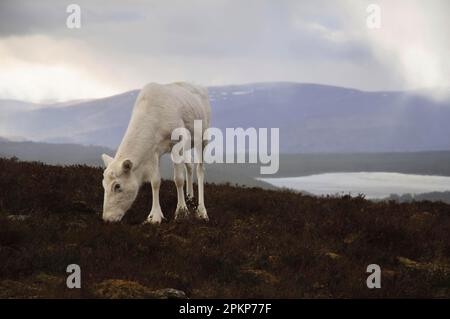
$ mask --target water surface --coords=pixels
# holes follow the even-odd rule
[[[367,198],[383,198],[392,194],[396,194],[400,195],[408,193],[415,194],[437,191],[450,191],[450,177],[444,176],[438,176],[407,174],[383,172],[356,172],[354,173],[328,173],[299,177],[277,178],[260,178],[260,180],[267,182],[275,186],[290,188],[296,190],[309,192],[316,195],[325,195],[346,194],[357,195],[361,193],[365,194]]]

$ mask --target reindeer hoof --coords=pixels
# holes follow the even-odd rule
[[[157,225],[161,224],[162,220],[165,219],[164,216],[160,215],[155,216],[155,215],[150,214],[147,218],[143,223],[144,224],[150,224]]]
[[[201,220],[206,221],[206,222],[209,221],[209,218],[207,214],[206,208],[203,206],[201,206],[197,208],[196,213],[196,217]]]
[[[188,209],[185,205],[185,207],[178,207],[175,212],[175,220],[179,220],[186,219],[188,218],[190,214]]]

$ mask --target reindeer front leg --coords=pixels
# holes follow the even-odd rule
[[[177,207],[175,213],[175,219],[185,218],[190,214],[186,205],[184,192],[183,188],[185,179],[184,172],[185,174],[184,164],[182,163],[180,164],[174,163],[174,180],[177,190],[177,196],[178,198],[177,203]]]
[[[194,196],[193,183],[193,164],[189,163],[185,163],[186,173],[186,185],[188,201],[191,200],[193,200]]]
[[[152,208],[150,213],[145,222],[146,223],[156,224],[160,224],[164,217],[160,206],[159,197],[159,191],[161,183],[161,180],[159,168],[159,158],[157,158],[151,170],[151,175],[150,179],[152,188]]]
[[[205,206],[204,201],[204,170],[203,163],[198,163],[197,166],[197,172],[198,192],[198,200],[197,217],[206,221],[208,221],[209,220]]]

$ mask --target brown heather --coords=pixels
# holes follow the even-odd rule
[[[176,190],[172,181],[164,181],[161,190],[161,204],[167,219],[161,226],[141,225],[150,210],[151,196],[149,185],[144,185],[135,204],[120,224],[104,224],[100,217],[103,195],[101,183],[103,169],[84,166],[53,166],[0,159],[0,298],[42,298],[147,297],[152,295],[149,291],[172,288],[184,291],[189,298],[347,298],[450,297],[450,206],[442,203],[420,202],[401,204],[390,202],[374,203],[363,198],[346,196],[317,198],[283,190],[277,191],[208,184],[205,193],[210,223],[191,219],[176,223],[173,218],[176,202]],[[382,266],[382,289],[368,289],[366,285],[366,266],[373,263]],[[82,289],[68,289],[65,284],[67,264],[81,265]]]

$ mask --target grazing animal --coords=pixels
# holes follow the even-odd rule
[[[203,133],[209,127],[211,113],[207,89],[183,82],[164,85],[152,83],[146,85],[140,92],[135,103],[130,121],[124,137],[114,158],[103,153],[102,158],[106,167],[102,183],[104,188],[103,220],[111,222],[120,221],[136,198],[140,187],[145,182],[150,182],[152,189],[152,208],[145,222],[159,224],[164,217],[159,203],[159,192],[161,181],[159,166],[160,157],[164,154],[170,152],[175,142],[171,140],[172,131],[177,128],[186,128],[194,137],[194,120],[201,120]],[[188,214],[183,188],[186,173],[187,196],[193,199],[193,164],[183,162],[179,164],[174,162],[174,180],[177,190],[177,206],[175,214],[176,219]],[[204,202],[204,169],[202,161],[202,149],[193,146],[201,160],[196,167],[198,183],[198,204],[196,214],[200,219],[209,220]]]

